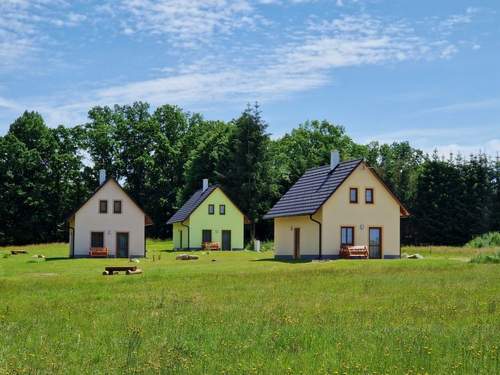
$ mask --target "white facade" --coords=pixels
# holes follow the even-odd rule
[[[109,256],[113,257],[117,255],[117,233],[128,233],[128,257],[141,257],[145,256],[145,233],[146,215],[138,206],[123,190],[114,179],[109,179],[104,184],[70,219],[70,256],[79,257],[84,257],[88,256],[91,245],[91,232],[103,232],[104,242],[103,246],[109,248]],[[107,213],[100,213],[99,205],[102,200],[107,201]],[[114,201],[121,201],[121,213],[114,213]]]

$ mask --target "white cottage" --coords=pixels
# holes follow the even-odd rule
[[[70,257],[105,256],[130,258],[135,257],[144,257],[146,253],[145,234],[145,226],[152,225],[152,221],[140,206],[131,198],[114,178],[106,178],[105,171],[100,171],[100,184],[92,196],[86,201],[68,218],[69,226],[69,240],[70,246],[69,251]]]

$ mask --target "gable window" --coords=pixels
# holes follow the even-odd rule
[[[214,206],[213,204],[209,204],[208,207],[208,214],[210,215],[214,215],[214,210],[215,212]]]
[[[219,205],[219,214],[221,215],[225,215],[226,211],[226,206],[224,204],[220,204],[222,205]]]
[[[373,204],[374,203],[374,199],[373,188],[369,188],[365,189],[365,203],[369,204]]]
[[[94,248],[100,247],[100,248],[104,247],[104,232],[91,232],[91,247]]]
[[[341,246],[353,246],[354,244],[354,227],[341,227]]]
[[[212,231],[210,230],[202,230],[202,241],[203,243],[208,242],[212,242]]]
[[[100,200],[99,203],[99,213],[107,213],[108,211],[108,204],[107,200]]]
[[[113,203],[113,212],[116,214],[121,214],[122,212],[122,201],[120,200],[114,200]]]
[[[349,193],[350,204],[351,203],[358,203],[358,189],[356,188],[350,188]]]

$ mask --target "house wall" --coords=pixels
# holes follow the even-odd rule
[[[400,207],[398,203],[366,165],[362,163],[352,173],[349,177],[323,206],[323,255],[338,256],[340,249],[341,226],[354,226],[354,239],[355,245],[363,245],[368,246],[368,239],[369,227],[382,227],[382,257],[392,258],[400,256]],[[358,204],[349,204],[349,191],[351,187],[358,188]],[[374,188],[374,204],[365,204],[365,188]]]
[[[189,226],[189,219],[188,219],[181,224],[180,222],[173,224],[173,237],[174,249],[182,249],[187,248],[191,245],[189,244],[188,246],[188,229],[185,225]],[[181,241],[181,236],[182,238],[182,244]],[[182,231],[182,237],[180,233],[181,233]]]
[[[91,232],[96,231],[104,232],[104,246],[108,248],[112,257],[116,254],[116,232],[129,232],[129,257],[140,257],[145,255],[145,233],[144,229],[145,225],[145,215],[142,211],[122,190],[114,180],[108,180],[108,182],[87,202],[79,210],[75,215],[74,224],[75,229],[74,240],[74,257],[88,256],[89,252],[91,237]],[[122,214],[113,214],[113,200],[122,200]],[[108,212],[105,214],[99,214],[99,200],[108,200]]]
[[[294,254],[294,232],[295,228],[300,228],[300,252],[301,258],[318,257],[319,241],[319,224],[311,220],[312,219],[308,216],[296,216],[276,218],[274,220],[274,233],[275,253],[277,257],[288,258],[293,258]],[[321,221],[322,214],[321,209],[318,213],[312,216],[316,220]]]
[[[382,227],[382,256],[386,258],[400,257],[400,206],[374,174],[362,163],[327,201],[313,217],[322,222],[322,255],[326,258],[334,258],[339,257],[341,226],[354,226],[354,244],[368,246],[368,239],[369,227]],[[274,219],[275,237],[275,253],[277,257],[286,258],[293,258],[294,240],[294,228],[301,228],[301,257],[306,258],[319,256],[319,245],[318,224],[310,220],[309,216],[291,216]],[[349,190],[352,186],[358,188],[358,204],[349,204]],[[374,204],[365,204],[365,188],[374,188]]]
[[[240,210],[236,207],[220,188],[216,188],[189,217],[189,224],[184,223],[189,226],[189,245],[191,249],[200,249],[202,246],[202,229],[212,230],[212,242],[218,242],[222,245],[222,230],[231,230],[231,245],[232,249],[243,249],[244,245],[244,217]],[[174,244],[175,248],[179,248],[180,241],[179,236],[180,223],[175,223],[173,228],[174,230]],[[183,244],[182,248],[187,248],[187,228],[183,228]],[[226,208],[226,215],[219,215],[219,204],[225,204]],[[214,204],[215,208],[214,216],[208,214],[208,204]]]

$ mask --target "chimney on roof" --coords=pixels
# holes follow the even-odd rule
[[[340,155],[338,151],[337,150],[333,150],[332,152],[331,150],[330,170],[333,170],[340,162]]]
[[[99,171],[99,185],[102,185],[106,180],[106,170],[102,169],[100,170]]]
[[[203,179],[203,184],[202,191],[205,192],[208,188],[209,184],[208,186],[208,179],[204,178],[206,179]]]

